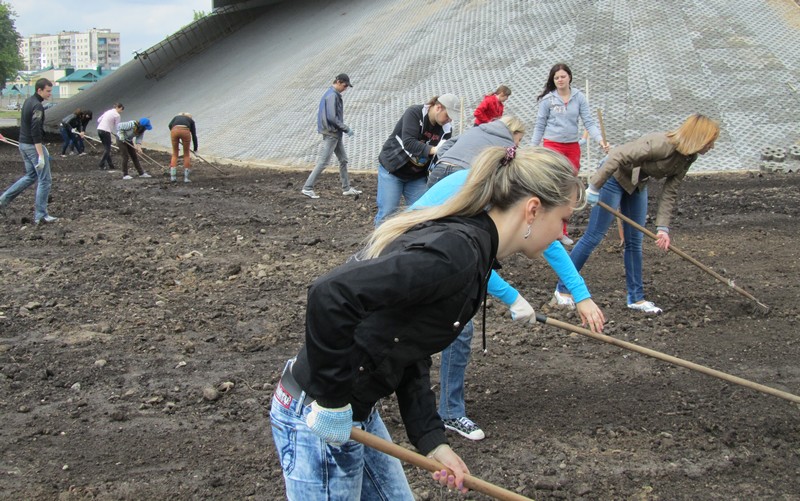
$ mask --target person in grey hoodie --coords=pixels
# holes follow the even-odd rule
[[[343,132],[351,138],[354,134],[354,130],[343,122],[343,106],[342,93],[352,86],[348,75],[343,73],[336,76],[331,86],[322,97],[318,107],[317,124],[318,131],[323,137],[323,147],[317,164],[307,179],[301,192],[305,196],[314,199],[320,198],[313,189],[317,178],[325,168],[331,157],[335,153],[340,165],[339,169],[343,196],[355,196],[363,193],[350,185],[347,168],[348,158],[344,149],[343,138]]]
[[[456,171],[470,168],[472,162],[483,149],[492,146],[500,146],[507,147],[518,146],[525,133],[524,125],[520,119],[512,116],[505,116],[499,119],[473,127],[460,136],[449,140],[440,146],[437,152],[437,160],[430,170],[427,183],[428,189],[448,175]]]
[[[540,145],[558,152],[567,157],[573,165],[576,176],[580,169],[580,151],[578,127],[579,118],[594,140],[608,153],[609,145],[605,142],[599,129],[593,120],[587,99],[580,90],[572,86],[572,71],[565,63],[558,63],[551,68],[543,92],[538,96],[539,108],[531,144],[535,146]],[[561,240],[563,245],[570,245],[574,243],[568,236],[565,223]]]

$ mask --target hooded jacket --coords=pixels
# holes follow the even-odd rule
[[[407,109],[384,144],[379,156],[380,165],[389,172],[404,179],[414,179],[426,176],[428,165],[431,160],[431,148],[450,138],[452,133],[451,123],[442,126],[431,123],[428,117],[429,104],[412,106]]]
[[[572,86],[569,101],[565,104],[556,89],[543,96],[539,104],[539,108],[531,144],[539,147],[543,138],[553,142],[566,143],[579,142],[578,120],[582,120],[591,137],[600,144],[602,135],[593,118],[586,98],[579,89]]]
[[[512,133],[503,122],[496,120],[469,129],[463,134],[458,137],[449,140],[438,148],[437,155],[437,161],[468,169],[472,167],[471,163],[483,149],[494,146],[511,147],[515,145]]]
[[[292,374],[304,391],[324,407],[335,408],[352,404],[354,420],[365,420],[378,400],[395,392],[410,442],[424,454],[447,442],[429,377],[432,356],[450,345],[476,312],[484,296],[485,286],[497,252],[498,236],[494,223],[486,213],[471,217],[452,217],[417,225],[391,243],[378,258],[364,260],[352,260],[316,280],[308,291],[305,342],[292,369]]]
[[[504,110],[504,104],[499,99],[496,94],[490,94],[485,96],[483,100],[476,109],[473,114],[475,118],[474,124],[477,125],[488,123],[497,118],[502,117]]]

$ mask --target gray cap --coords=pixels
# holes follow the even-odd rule
[[[460,100],[457,96],[453,94],[448,93],[442,95],[438,97],[438,102],[443,105],[446,109],[451,118],[455,118],[456,115],[460,114],[461,109],[460,106]]]

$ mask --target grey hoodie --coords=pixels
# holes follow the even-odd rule
[[[510,147],[515,145],[512,134],[505,124],[498,120],[476,126],[470,129],[460,136],[449,140],[437,150],[437,162],[455,165],[467,169],[472,168],[472,163],[482,151],[488,147],[495,146]]]

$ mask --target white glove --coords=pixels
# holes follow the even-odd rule
[[[589,184],[586,190],[587,197],[587,201],[592,207],[596,206],[599,200],[599,192],[593,185]]]
[[[520,321],[533,324],[532,323],[536,323],[535,312],[533,308],[520,294],[510,307],[511,316],[513,321]]]
[[[350,434],[352,427],[352,411],[350,403],[340,408],[327,408],[320,406],[315,400],[311,405],[311,411],[306,417],[306,424],[312,432],[327,442],[333,445],[340,445],[349,440]]]
[[[44,156],[38,156],[38,160],[36,164],[35,165],[35,170],[40,171],[44,168],[45,164],[45,160]]]

